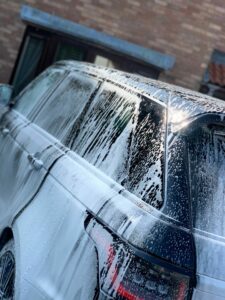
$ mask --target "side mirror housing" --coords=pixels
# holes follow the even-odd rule
[[[0,105],[7,106],[8,106],[11,100],[13,89],[13,87],[7,84],[0,84]]]

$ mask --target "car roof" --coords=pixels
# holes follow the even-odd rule
[[[60,61],[55,64],[55,66],[59,66],[69,71],[74,71],[84,73],[102,80],[108,81],[120,86],[126,90],[132,91],[142,96],[149,98],[167,108],[168,108],[168,122],[175,128],[181,128],[190,121],[206,114],[215,114],[225,116],[225,101],[215,98],[187,89],[177,86],[162,82],[158,80],[149,79],[139,75],[127,73],[113,69],[103,67],[87,63],[74,61]],[[220,121],[224,121],[222,117]]]

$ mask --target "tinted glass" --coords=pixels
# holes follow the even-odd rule
[[[159,209],[162,204],[162,175],[164,148],[165,126],[165,109],[158,104],[114,86],[108,83],[103,85],[87,110],[81,115],[74,128],[74,132],[71,136],[70,141],[70,145],[72,149],[101,170],[148,203]]]
[[[21,56],[15,76],[13,81],[14,91],[14,95],[16,95],[34,78],[37,71],[37,69],[42,53],[44,47],[45,41],[43,38],[37,37],[28,36],[26,40],[24,48]]]
[[[204,129],[198,129],[189,139],[189,153],[190,175],[190,181],[192,202],[193,218],[193,226],[198,229],[225,237],[225,137],[221,135],[217,135],[215,132]]]
[[[54,61],[62,60],[71,59],[75,60],[80,61],[84,60],[85,53],[82,49],[77,47],[70,44],[63,43],[59,43],[57,48]]]
[[[26,116],[28,116],[28,115],[41,100],[43,96],[47,94],[47,92],[57,85],[58,82],[62,79],[65,72],[63,70],[52,68],[50,68],[43,73],[35,80],[30,83],[25,90],[21,92],[15,100],[16,102],[14,108],[22,114]]]
[[[74,124],[79,116],[82,113],[95,90],[98,84],[97,80],[91,79],[84,76],[74,75],[69,75],[67,79],[63,82],[49,98],[44,104],[42,108],[34,120],[34,124],[35,123],[57,138],[66,145],[69,137],[70,131],[74,132],[73,131]]]

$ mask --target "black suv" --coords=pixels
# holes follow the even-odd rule
[[[163,299],[179,300],[188,299],[225,299],[225,102],[183,89],[141,77],[78,62],[59,62],[45,71],[6,106],[0,107],[0,157],[1,161],[0,176],[0,299],[88,299],[154,300]]]

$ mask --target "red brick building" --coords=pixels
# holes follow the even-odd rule
[[[44,62],[43,57],[52,57],[67,58],[69,52],[72,58],[111,65],[128,71],[140,73],[148,76],[196,90],[201,88],[203,92],[209,93],[219,88],[223,93],[223,86],[225,82],[222,77],[225,76],[223,65],[225,65],[225,2],[221,0],[125,0],[121,1],[115,0],[25,0],[0,0],[0,82],[15,81],[16,72],[21,65],[21,60],[28,57],[24,50],[30,40],[29,52],[34,53],[40,47],[43,53],[36,58],[39,62],[36,69],[32,71],[33,76],[50,63],[50,60]],[[64,34],[58,28],[57,17],[73,21],[75,25],[81,24],[85,26],[84,31],[89,34],[89,41],[78,34],[74,38],[68,31]],[[40,23],[35,13],[33,14],[34,18],[30,20],[21,8],[24,4],[47,13],[53,15],[50,26]],[[121,40],[109,40],[109,45],[92,41],[92,31],[86,32],[87,27],[97,30],[97,38],[107,40],[109,36],[102,35],[98,36],[102,32]],[[132,53],[132,44],[121,44],[117,42],[122,40],[141,46]],[[42,38],[44,44],[48,41],[48,47],[35,42],[37,37]],[[69,45],[66,49],[60,48],[63,43]],[[70,22],[63,27],[68,29]],[[48,14],[44,18],[49,21]],[[117,43],[120,49],[115,49]],[[138,54],[138,59],[133,58]],[[80,27],[74,27],[77,31]]]

